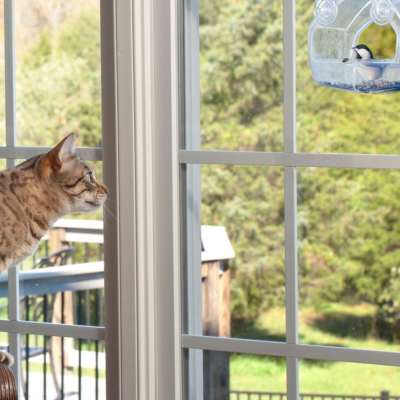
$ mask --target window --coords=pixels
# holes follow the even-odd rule
[[[8,348],[15,358],[14,371],[17,381],[21,399],[73,396],[101,399],[106,399],[105,339],[104,290],[104,263],[103,246],[110,260],[114,260],[113,251],[116,239],[109,235],[109,240],[103,241],[103,216],[100,212],[96,215],[71,216],[59,221],[40,245],[38,251],[19,266],[9,268],[8,278],[0,278],[1,305],[0,328],[1,346]],[[102,11],[108,7],[95,0],[83,3],[74,1],[67,4],[61,1],[45,2],[40,1],[6,0],[1,4],[4,9],[0,39],[4,46],[2,65],[3,76],[0,80],[5,100],[0,110],[1,140],[0,155],[3,168],[14,166],[16,162],[44,152],[69,131],[79,131],[82,148],[77,149],[80,157],[93,165],[101,180],[103,172],[103,158],[108,164],[106,181],[115,182],[115,169],[111,161],[115,147],[109,142],[115,139],[114,131],[106,138],[107,150],[102,152],[102,118],[107,129],[115,116],[111,111],[102,116],[102,70],[110,67],[101,60],[101,33],[114,28]],[[114,206],[111,202],[108,211],[112,217],[105,217],[104,230],[110,232],[117,225]],[[109,100],[110,89],[103,89],[106,106]],[[118,385],[110,384],[107,390],[116,394]],[[115,280],[112,274],[105,284],[111,288]],[[111,82],[114,77],[110,73],[103,83]],[[115,271],[118,263],[112,262]]]
[[[393,320],[385,319],[386,328],[395,335],[397,318],[393,313],[393,291],[387,287],[397,285],[397,254],[394,248],[398,233],[388,219],[399,220],[400,216],[394,203],[396,187],[386,184],[397,179],[399,165],[398,142],[393,136],[395,114],[381,111],[390,104],[393,111],[396,97],[363,97],[316,87],[307,68],[307,27],[312,15],[312,3],[287,0],[282,3],[267,1],[230,1],[184,0],[175,9],[178,26],[185,27],[177,39],[176,59],[183,63],[174,70],[181,82],[174,99],[179,106],[177,121],[182,121],[178,153],[179,171],[175,171],[175,182],[181,198],[175,204],[180,230],[175,240],[181,262],[175,283],[183,288],[175,310],[182,318],[178,343],[182,346],[184,399],[246,398],[277,394],[293,400],[306,393],[337,395],[380,395],[373,391],[399,391],[391,379],[399,374],[398,338],[385,339],[375,329],[383,313],[392,313]],[[205,287],[211,268],[204,272],[202,254],[204,250],[203,225],[224,226],[237,258],[230,262],[230,296],[221,301],[221,282],[226,270],[226,259],[221,255],[214,298],[209,300]],[[220,330],[220,313],[227,309],[236,324]],[[376,384],[351,386],[340,371],[358,383],[370,379]],[[204,329],[206,318],[216,318],[215,329]],[[329,384],[328,380],[336,377],[341,386]],[[382,121],[380,138],[373,132]],[[212,317],[208,313],[211,301],[215,309]],[[387,284],[377,284],[384,274]],[[386,238],[380,247],[378,236]],[[253,298],[246,297],[253,287]],[[176,101],[184,96],[184,103]]]

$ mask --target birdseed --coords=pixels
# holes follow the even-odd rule
[[[397,81],[377,80],[375,81],[366,81],[359,83],[355,85],[338,83],[326,82],[321,82],[322,85],[338,89],[349,91],[365,93],[378,93],[400,91],[400,81]]]

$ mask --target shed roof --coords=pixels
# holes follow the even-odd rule
[[[201,235],[202,249],[201,258],[202,262],[212,261],[227,260],[233,259],[235,257],[235,253],[230,241],[225,227],[221,226],[217,226],[201,225]]]

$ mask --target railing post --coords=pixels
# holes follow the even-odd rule
[[[63,249],[63,243],[65,240],[65,233],[66,233],[64,229],[51,229],[48,234],[49,240],[49,252],[50,254],[54,253]]]
[[[382,392],[381,390],[380,396],[380,400],[389,400],[390,396],[390,392],[389,391],[383,390]]]

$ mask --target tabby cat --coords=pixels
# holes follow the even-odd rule
[[[101,183],[97,182],[92,169],[77,157],[75,150],[75,134],[70,134],[52,149],[48,153],[33,157],[13,168],[0,172],[0,272],[4,271],[11,265],[19,263],[25,258],[33,253],[38,246],[40,240],[57,219],[72,212],[90,212],[102,206],[107,197],[107,188]],[[0,363],[11,365],[13,361],[12,355],[0,351]]]

